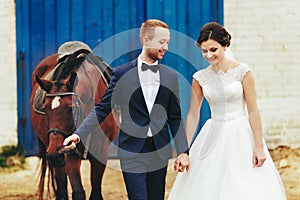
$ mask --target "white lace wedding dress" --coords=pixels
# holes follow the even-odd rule
[[[209,68],[201,70],[195,73],[193,77],[197,80],[202,87],[204,95],[210,105],[212,117],[205,124],[192,145],[190,152],[190,169],[188,172],[178,173],[178,174],[169,195],[169,200],[286,200],[284,188],[281,179],[265,144],[264,148],[267,158],[262,167],[253,167],[252,161],[253,155],[254,141],[252,132],[248,118],[246,114],[243,92],[241,82],[246,73],[250,70],[247,64],[240,64],[239,66],[231,69],[224,73],[222,71],[216,72]]]

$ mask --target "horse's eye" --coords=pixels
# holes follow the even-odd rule
[[[73,104],[69,107],[68,112],[73,113],[75,109],[75,105]]]
[[[68,110],[69,113],[72,113],[73,111],[73,107],[69,107]]]
[[[42,107],[45,111],[49,106],[47,104],[43,104]]]

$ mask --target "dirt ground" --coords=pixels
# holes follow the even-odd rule
[[[36,192],[37,184],[38,158],[34,157],[26,158],[27,166],[25,170],[14,172],[0,172],[0,200],[24,200],[37,199]],[[300,149],[292,149],[285,147],[280,147],[270,152],[281,176],[286,190],[288,200],[300,200]],[[121,173],[119,169],[119,164],[118,160],[109,160],[109,166],[105,173],[103,183],[103,189],[104,199],[109,200],[123,200],[127,199],[125,187]],[[87,195],[88,196],[90,191],[89,184],[89,164],[87,161],[83,161],[82,165],[83,183],[85,187]],[[169,165],[166,187],[166,199],[168,195],[176,175],[172,168],[173,162],[171,161]]]

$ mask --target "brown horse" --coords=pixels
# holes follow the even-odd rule
[[[109,144],[115,137],[118,131],[118,127],[116,123],[115,117],[112,112],[101,125],[89,134],[88,138],[82,140],[75,151],[71,153],[61,152],[60,148],[65,138],[73,132],[93,108],[95,104],[100,101],[107,87],[111,77],[111,68],[98,57],[86,49],[82,49],[60,59],[56,65],[57,54],[45,58],[37,67],[33,72],[32,81],[32,92],[30,100],[31,108],[31,116],[33,127],[38,136],[40,147],[40,155],[42,159],[41,170],[41,175],[39,185],[39,199],[43,199],[44,186],[47,167],[49,167],[49,174],[48,181],[52,181],[52,187],[55,193],[56,199],[68,199],[67,184],[67,176],[72,188],[72,199],[85,199],[85,192],[81,182],[80,166],[82,158],[86,158],[90,161],[91,167],[90,177],[92,190],[90,195],[90,199],[103,199],[101,192],[101,183],[106,164]],[[48,188],[48,197],[49,195],[49,186]]]

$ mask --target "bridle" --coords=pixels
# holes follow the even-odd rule
[[[82,102],[77,93],[73,92],[61,92],[59,93],[54,93],[46,94],[45,97],[65,96],[67,96],[71,95],[75,97],[76,97],[75,103],[75,107],[73,109],[73,118],[75,126],[76,124],[78,124],[83,120],[83,116],[82,107],[81,109]],[[60,129],[53,127],[55,128],[49,128],[47,132],[48,136],[49,135],[52,133],[56,135],[56,134],[60,134],[61,135],[65,138],[69,136],[70,134]],[[64,146],[62,145],[57,148],[58,153]],[[74,125],[74,130],[72,131],[75,131],[75,127]]]

